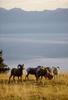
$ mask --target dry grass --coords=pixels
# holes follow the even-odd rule
[[[9,84],[8,85],[8,80],[9,76],[6,74],[0,74],[0,100],[68,100],[68,74],[66,73],[64,74],[62,74],[58,76],[55,80],[49,80],[45,79],[47,80],[43,79],[42,81],[36,82],[34,76],[30,76],[30,80],[29,81],[25,81],[24,78],[26,76],[23,76],[23,81],[21,82],[17,82],[17,78],[15,84],[11,79],[11,83]]]

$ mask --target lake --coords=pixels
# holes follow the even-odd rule
[[[4,34],[6,33],[2,34],[0,32],[0,49],[4,50],[3,51],[3,57],[4,59],[6,64],[12,68],[12,67],[16,67],[19,63],[24,63],[26,68],[29,67],[35,67],[39,65],[48,66],[60,66],[62,70],[68,70],[68,34],[60,33],[50,33],[46,34],[48,33],[42,33],[44,34],[40,33],[41,34],[35,33],[36,34],[32,33],[22,33],[18,34],[20,33],[14,34],[16,33],[9,34],[11,33],[7,34]]]

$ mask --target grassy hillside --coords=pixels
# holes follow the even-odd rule
[[[22,82],[18,82],[16,77],[16,82],[14,83],[11,79],[11,83],[9,85],[8,82],[9,75],[5,74],[0,74],[0,100],[68,100],[68,75],[66,72],[65,74],[61,74],[54,80],[55,79],[51,80],[47,80],[47,78],[45,81],[44,77],[41,82],[39,79],[39,82],[36,82],[34,76],[30,76],[30,79],[27,81],[24,80],[25,78],[25,76],[23,76],[23,81]]]

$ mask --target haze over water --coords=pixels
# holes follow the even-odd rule
[[[16,67],[19,63],[23,64],[24,63],[26,68],[29,67],[35,67],[39,65],[48,66],[52,67],[53,66],[60,66],[62,70],[68,70],[68,34],[62,33],[52,33],[54,34],[50,33],[49,34],[45,33],[39,33],[41,34],[35,33],[36,34],[32,33],[20,33],[14,34],[16,33],[11,34],[7,34],[3,33],[5,34],[0,34],[0,47],[3,51],[3,54],[5,62],[12,68],[12,67]]]

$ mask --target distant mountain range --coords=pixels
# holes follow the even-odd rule
[[[9,10],[3,9],[5,8],[0,8],[0,33],[68,33],[68,9],[59,9],[53,10],[51,11],[52,10],[38,11],[25,11],[19,8],[14,8]]]

